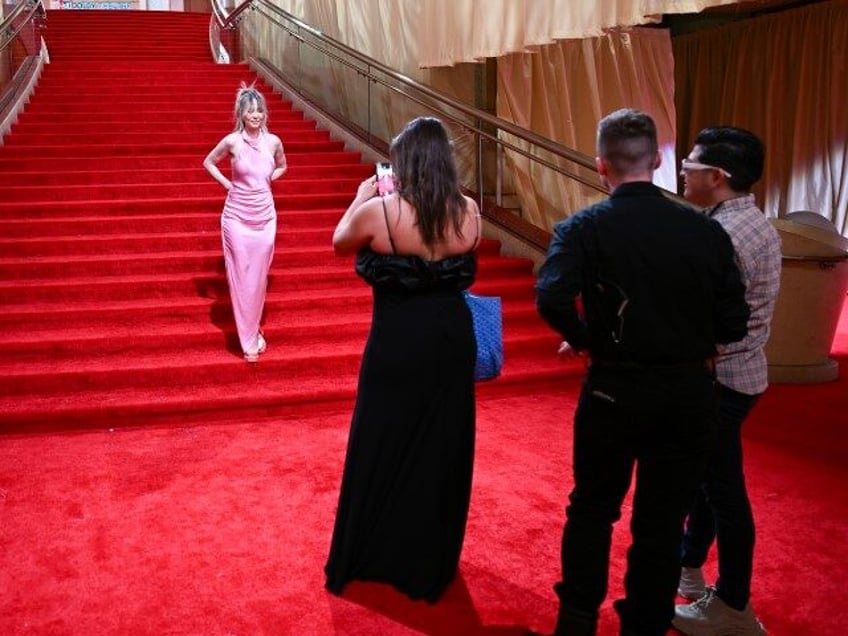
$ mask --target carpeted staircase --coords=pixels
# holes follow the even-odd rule
[[[244,65],[218,65],[208,60],[208,15],[162,11],[49,11],[46,40],[51,59],[30,102],[0,150],[0,430],[15,431],[193,421],[230,421],[259,414],[282,415],[317,403],[348,409],[355,393],[358,364],[370,320],[370,291],[353,273],[351,260],[335,258],[330,243],[332,231],[359,184],[373,169],[280,98]],[[221,254],[219,218],[225,192],[201,168],[203,157],[231,127],[234,94],[241,81],[256,82],[269,100],[270,128],[282,137],[291,169],[274,187],[279,218],[277,250],[271,273],[264,328],[270,348],[258,365],[246,365],[236,343]],[[475,292],[503,296],[507,361],[502,378],[480,386],[480,395],[497,395],[563,376],[569,370],[553,355],[558,339],[535,315],[530,261],[499,256],[499,244],[488,240],[480,247],[480,272]]]

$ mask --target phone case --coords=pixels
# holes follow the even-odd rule
[[[376,165],[377,187],[378,194],[381,196],[385,196],[394,191],[394,183],[393,172],[391,164],[387,162],[378,162]]]

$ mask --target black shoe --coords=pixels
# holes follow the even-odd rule
[[[559,613],[555,630],[553,636],[596,636],[597,632],[597,618],[582,615],[571,612],[565,612],[561,608]]]

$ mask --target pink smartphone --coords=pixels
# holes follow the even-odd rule
[[[394,181],[392,165],[388,162],[378,162],[376,165],[377,189],[379,196],[385,196],[394,191]]]

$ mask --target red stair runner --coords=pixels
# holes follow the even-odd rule
[[[372,167],[309,121],[243,65],[218,65],[208,60],[208,15],[149,11],[49,11],[47,40],[50,58],[34,96],[0,150],[0,428],[6,431],[207,420],[231,421],[256,414],[284,414],[302,406],[348,408],[355,394],[358,364],[370,320],[370,290],[354,275],[351,260],[334,257],[330,242],[335,223]],[[200,167],[205,154],[231,128],[233,99],[241,81],[255,82],[269,100],[271,129],[283,139],[291,170],[273,186],[279,215],[279,232],[266,309],[265,332],[270,347],[257,366],[246,364],[238,351],[223,269],[219,221],[225,193]],[[553,356],[558,339],[535,315],[531,261],[499,256],[497,242],[483,242],[477,293],[501,295],[504,299],[506,360],[503,378],[480,386],[481,396],[559,377],[570,370]]]

